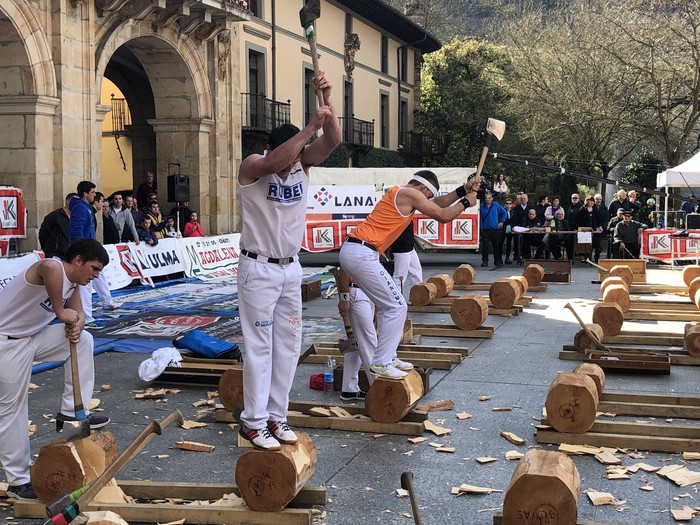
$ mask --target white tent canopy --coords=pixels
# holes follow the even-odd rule
[[[670,168],[663,172],[657,174],[657,187],[700,187],[700,152],[678,166]]]

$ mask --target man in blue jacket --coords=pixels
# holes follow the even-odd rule
[[[81,181],[77,187],[77,192],[78,196],[71,199],[69,203],[70,216],[69,223],[69,239],[70,243],[82,238],[96,239],[93,206],[96,196],[96,188],[95,184],[89,181]],[[99,328],[92,315],[92,282],[87,284],[79,286],[80,296],[85,318],[85,324],[87,328]]]
[[[502,228],[507,216],[506,210],[498,203],[494,202],[492,193],[487,191],[484,196],[484,200],[480,205],[480,231],[482,262],[481,267],[488,267],[489,249],[490,244],[493,247],[494,263],[496,267],[502,267]]]

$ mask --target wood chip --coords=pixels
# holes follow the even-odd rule
[[[214,450],[215,446],[197,442],[189,441],[178,441],[175,445],[176,448],[185,450],[203,452],[210,452]]]
[[[693,519],[693,518],[698,512],[688,506],[684,506],[683,509],[671,509],[671,512],[675,520],[680,521],[689,521]]]
[[[199,407],[205,405],[215,404],[214,400],[210,399],[205,399],[207,400],[199,400],[195,402],[192,403],[192,406],[197,407]]]
[[[472,417],[472,415],[466,412],[459,412],[461,413],[457,413],[456,416],[459,420],[463,420],[468,419]]]
[[[322,407],[314,407],[309,410],[309,414],[314,416],[327,417],[331,417],[331,413],[329,409]]]
[[[513,450],[505,453],[505,459],[510,461],[514,460],[518,460],[524,457],[524,453],[519,452],[515,450]]]
[[[497,461],[497,458],[496,458],[489,456],[486,456],[482,457],[477,457],[476,460],[478,463],[483,464],[489,463]]]
[[[601,452],[602,449],[599,447],[594,447],[586,445],[576,445],[566,444],[562,443],[558,448],[559,451],[569,454],[579,454],[577,455],[586,454],[595,455]]]
[[[200,428],[208,426],[208,424],[207,423],[188,420],[185,420],[180,426],[181,428],[186,429]]]
[[[683,487],[700,482],[700,472],[692,471],[686,467],[681,465],[669,465],[658,470],[656,474],[669,479],[681,487]]]
[[[682,458],[687,461],[698,460],[700,460],[700,452],[683,452],[682,454]]]
[[[508,441],[516,445],[522,445],[526,443],[525,439],[521,438],[513,433],[509,432],[502,431],[501,430],[500,435]]]
[[[454,402],[451,400],[441,400],[428,404],[423,404],[415,406],[416,410],[429,412],[430,411],[446,411],[454,409]]]
[[[418,436],[420,437],[408,438],[408,442],[415,444],[421,443],[428,440],[428,438],[423,436]]]
[[[436,448],[439,448],[444,446],[444,444],[443,443],[431,442],[430,441],[429,446]]]
[[[182,525],[185,523],[186,519],[187,518],[182,518],[182,519],[165,523],[160,523],[159,521],[158,525]]]
[[[615,500],[612,494],[605,492],[601,492],[591,489],[584,491],[588,494],[589,498],[594,506],[607,505],[611,505],[615,504]]]
[[[467,484],[463,484],[458,487],[454,487],[452,490],[452,493],[457,495],[464,494],[489,494],[493,492],[503,492],[502,490],[493,488],[475,486]]]
[[[111,385],[107,384],[102,384],[100,388],[100,392],[105,392],[110,390],[111,389]]]
[[[341,407],[330,407],[330,411],[333,416],[343,418],[352,418],[353,416],[348,411]]]
[[[409,492],[407,490],[400,488],[396,490],[396,493],[397,497],[402,498],[407,497],[409,496]]]
[[[599,462],[603,464],[614,465],[618,465],[622,463],[622,460],[609,451],[603,451],[595,455],[595,457]]]
[[[653,491],[654,489],[654,487],[650,485],[645,485],[640,487],[640,490],[649,491]]]
[[[495,407],[491,409],[493,412],[497,412],[512,411],[512,407]]]
[[[478,397],[479,401],[486,401],[491,399],[493,397],[490,395],[483,395]]]
[[[164,399],[166,396],[166,390],[162,388],[160,389],[156,389],[149,388],[145,392],[134,395],[134,399],[148,400],[157,399]]]
[[[454,448],[456,447],[439,447],[435,449],[437,452],[450,453],[454,453],[456,449]]]
[[[429,420],[426,420],[424,423],[425,430],[429,431],[438,436],[441,436],[449,434],[453,431],[447,428],[437,426]]]

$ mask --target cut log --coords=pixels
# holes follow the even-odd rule
[[[525,295],[527,292],[529,288],[529,284],[527,280],[524,276],[510,276],[507,278],[515,280],[517,282],[521,285],[521,297]]]
[[[629,266],[625,265],[615,265],[610,269],[609,276],[614,277],[618,277],[622,278],[625,282],[628,289],[632,285],[634,277],[633,271]]]
[[[698,278],[693,279],[689,285],[688,288],[688,294],[691,301],[695,302],[698,290],[700,290],[700,277],[696,277]]]
[[[579,351],[584,352],[598,349],[594,342],[591,341],[588,335],[583,329],[579,329],[574,338],[574,345]],[[601,326],[596,324],[586,324],[586,326],[593,335],[596,336],[599,342],[604,338],[604,332]]]
[[[401,344],[408,344],[414,339],[414,334],[412,322],[410,319],[406,319],[404,323],[402,339],[401,340]]]
[[[576,367],[574,373],[586,375],[590,377],[595,383],[599,398],[603,391],[606,379],[604,370],[598,365],[594,363],[583,363]]]
[[[696,306],[696,307],[700,308],[700,288],[698,288],[693,295],[689,295],[689,296],[691,300]]]
[[[422,380],[417,371],[411,370],[403,380],[393,380],[377,377],[367,393],[365,400],[365,407],[367,415],[374,421],[382,423],[398,423],[416,405],[425,392]]]
[[[521,295],[521,284],[511,279],[499,279],[492,284],[489,291],[489,297],[491,302],[496,308],[503,309],[507,309],[512,308],[516,301],[520,299]]]
[[[294,444],[283,444],[280,450],[273,451],[263,450],[253,450],[245,454],[238,459],[235,470],[235,480],[243,499],[249,508],[254,511],[277,512],[285,508],[301,490],[315,472],[317,461],[317,455],[316,448],[307,434],[296,431],[298,442]],[[280,523],[284,522],[283,518]]]
[[[88,437],[68,443],[63,440],[43,446],[40,450],[36,460],[30,469],[30,476],[32,485],[40,500],[44,503],[49,504],[61,496],[69,493],[96,479],[117,457],[117,447],[115,438],[109,431],[95,432]]]
[[[436,298],[440,298],[450,294],[454,287],[454,282],[451,276],[447,274],[438,274],[431,277],[426,281],[435,285],[437,290]]]
[[[580,475],[573,461],[565,454],[560,452],[539,450],[530,450],[519,461],[506,492],[503,507],[503,523],[529,525],[542,524],[577,525],[577,505],[580,493]]]
[[[628,290],[625,286],[617,284],[609,285],[603,294],[603,302],[612,303],[619,305],[623,312],[627,312],[630,308],[630,298]]]
[[[605,302],[603,303],[597,303],[594,307],[592,317],[593,323],[601,326],[606,337],[616,335],[620,333],[624,320],[624,313],[618,304],[610,302]]]
[[[608,286],[615,285],[621,285],[628,289],[629,289],[625,281],[620,277],[606,277],[602,282],[600,286],[601,293],[604,293]]]
[[[549,423],[555,430],[565,433],[582,434],[589,430],[594,424],[598,403],[598,394],[595,383],[590,377],[586,375],[562,372],[558,374],[551,384],[546,399],[545,406]]]
[[[111,511],[91,511],[82,513],[88,518],[86,525],[129,525],[121,516]]]
[[[689,265],[684,267],[683,272],[683,279],[686,286],[689,286],[690,284],[695,278],[700,277],[700,265]]]
[[[467,264],[461,264],[455,271],[453,275],[453,279],[455,284],[462,285],[468,285],[472,284],[475,280],[476,276],[476,271],[471,265]]]
[[[219,397],[221,402],[227,410],[232,411],[238,407],[244,409],[243,378],[243,370],[242,366],[235,366],[224,371],[220,378],[218,387]]]
[[[413,306],[425,306],[429,305],[431,301],[437,297],[437,286],[433,283],[426,282],[422,283],[419,283],[411,287],[409,294],[409,300]]]
[[[468,294],[455,299],[452,303],[450,314],[451,318],[455,325],[463,330],[468,331],[474,330],[478,328],[486,321],[488,314],[488,304],[484,296],[476,294]]]
[[[691,356],[696,357],[700,357],[700,324],[692,324],[690,323],[685,325],[685,331],[684,346],[686,350]]]
[[[522,275],[527,279],[529,286],[533,287],[539,285],[543,279],[545,274],[544,268],[538,264],[529,264],[523,271]]]

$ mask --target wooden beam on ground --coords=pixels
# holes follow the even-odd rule
[[[635,331],[624,331],[619,334],[612,336],[605,337],[601,343],[608,345],[617,343],[643,345],[682,346],[684,343],[684,334],[675,334],[659,335],[651,332]]]
[[[488,339],[492,337],[496,328],[484,325],[475,330],[465,331],[453,325],[436,324],[426,323],[417,323],[413,322],[413,330],[416,335],[426,336],[441,337],[468,338],[473,338]]]
[[[458,295],[450,295],[440,298],[436,298],[431,301],[430,305],[452,305],[455,299],[463,296],[464,294]],[[533,299],[533,296],[523,296],[513,304],[520,306],[525,307],[529,306]],[[491,304],[488,296],[484,296],[486,299],[488,304]]]
[[[402,355],[410,361],[413,359],[433,359],[443,361],[448,361],[449,363],[458,364],[463,360],[463,354],[459,353],[441,352],[441,346],[427,347],[422,348],[431,348],[430,352],[428,349],[420,350],[415,350],[409,345],[399,345],[397,352],[400,358]],[[320,355],[339,355],[340,351],[337,343],[326,343],[319,343],[314,345],[316,353]]]
[[[656,293],[660,294],[679,293],[688,293],[688,286],[671,286],[660,284],[649,284],[633,283],[629,288],[629,292],[635,294],[649,294]]]
[[[693,357],[689,355],[684,351],[676,353],[672,350],[665,349],[664,352],[669,354],[670,361],[671,365],[700,366],[700,358]],[[564,360],[585,361],[589,360],[587,354],[578,350],[572,345],[565,345],[563,349],[559,354],[559,359]],[[626,351],[635,352],[645,351],[639,348],[629,348],[614,346],[615,347],[607,346],[613,352],[622,352]],[[651,352],[659,352],[659,349],[649,350]]]
[[[462,357],[458,354],[433,354],[429,355],[418,352],[401,352],[397,352],[398,358],[410,362],[416,366],[441,370],[450,370],[453,366],[460,362],[445,356],[450,356]],[[332,356],[338,365],[344,365],[344,357],[338,349],[322,348],[318,348],[316,354],[309,355],[304,361],[305,364],[326,364],[326,356]]]
[[[452,307],[449,305],[431,304],[426,306],[417,306],[409,305],[408,310],[409,312],[420,313],[451,313]],[[506,309],[502,309],[496,308],[489,304],[488,309],[489,315],[495,315],[505,317],[511,317],[518,314],[523,311],[523,307],[515,304],[512,308]]]
[[[489,291],[493,283],[473,283],[468,285],[461,285],[455,284],[453,290]],[[547,291],[547,283],[542,283],[539,285],[533,286],[529,286],[528,292],[543,292]]]
[[[680,395],[674,396],[643,393],[604,392],[599,399],[598,411],[625,415],[672,418],[700,419],[700,397]]]
[[[681,322],[700,321],[700,311],[696,307],[695,311],[673,310],[655,310],[651,304],[647,309],[630,308],[628,311],[624,312],[624,320],[644,320],[667,321],[676,321]]]

